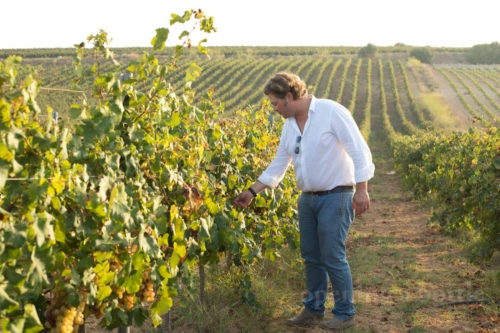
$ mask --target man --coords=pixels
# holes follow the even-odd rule
[[[327,295],[328,277],[332,284],[334,300],[333,318],[320,323],[321,327],[329,329],[343,329],[354,325],[355,308],[353,302],[353,291],[350,267],[346,259],[345,241],[350,225],[354,219],[354,212],[357,217],[371,207],[366,183],[374,176],[374,167],[370,151],[349,111],[341,105],[333,101],[325,99],[318,99],[308,94],[305,83],[297,75],[281,72],[272,77],[264,87],[264,92],[268,97],[275,111],[285,118],[278,150],[274,159],[265,171],[249,189],[239,194],[233,203],[235,207],[247,207],[258,193],[268,187],[277,187],[292,160],[298,188],[302,191],[298,202],[301,255],[305,262],[307,294],[303,301],[304,308],[300,314],[286,321],[291,325],[308,325],[323,317],[325,309],[324,305]]]

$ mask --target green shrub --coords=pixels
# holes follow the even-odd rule
[[[376,45],[369,43],[365,46],[360,48],[360,49],[358,52],[358,57],[363,58],[373,58],[376,54],[378,49]]]
[[[494,42],[490,44],[484,44],[474,45],[468,52],[466,56],[467,62],[475,64],[500,64],[500,45],[498,42]]]
[[[413,57],[419,60],[423,63],[431,64],[432,62],[433,57],[433,53],[429,47],[415,47],[417,48],[413,48],[410,52],[410,57]]]

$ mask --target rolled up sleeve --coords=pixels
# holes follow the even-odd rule
[[[359,129],[351,115],[347,109],[343,108],[340,112],[335,112],[331,118],[330,121],[333,131],[343,148],[353,161],[355,182],[358,183],[367,181],[374,176],[375,167],[372,161],[372,156],[369,148]]]

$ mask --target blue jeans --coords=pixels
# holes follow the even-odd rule
[[[353,191],[335,193],[319,196],[302,193],[298,202],[300,238],[300,248],[302,257],[305,261],[307,295],[302,302],[309,312],[317,314],[324,314],[325,308],[324,304],[327,296],[328,277],[332,284],[334,300],[334,307],[332,311],[334,316],[344,320],[353,317],[355,313],[351,272],[346,258],[345,241],[351,224],[354,219],[354,215],[352,203]]]

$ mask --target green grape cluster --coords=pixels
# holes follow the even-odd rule
[[[155,293],[153,287],[153,285],[151,281],[149,271],[144,271],[143,274],[143,280],[140,289],[136,295],[140,298],[142,302],[150,302],[154,301]]]
[[[51,300],[51,302],[45,313],[46,318],[45,327],[48,328],[50,333],[67,333],[78,332],[79,326],[84,324],[84,313],[87,297],[88,299],[88,294],[84,292],[80,292],[80,304],[76,307],[69,307],[65,304],[66,296],[65,292],[56,292]]]

